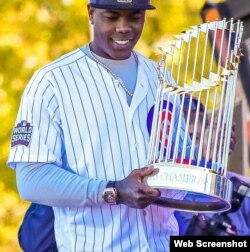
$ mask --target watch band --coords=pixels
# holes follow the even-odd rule
[[[116,181],[108,181],[107,186],[106,184],[106,188],[115,188]]]

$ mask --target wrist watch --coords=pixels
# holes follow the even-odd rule
[[[103,192],[102,196],[105,202],[111,205],[118,204],[118,193],[116,188],[115,187],[115,181],[109,181],[107,184],[107,185]]]

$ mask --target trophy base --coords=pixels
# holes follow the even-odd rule
[[[172,208],[183,211],[194,212],[206,212],[211,213],[228,211],[231,207],[232,187],[232,182],[224,176],[215,173],[206,168],[196,166],[173,163],[156,163],[152,165],[159,169],[159,173],[151,177],[148,177],[147,182],[149,186],[162,190],[162,195],[164,195],[164,190],[166,190],[166,196],[162,196],[153,203],[162,206]],[[183,194],[183,198],[179,196]]]

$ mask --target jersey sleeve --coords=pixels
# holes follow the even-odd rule
[[[63,136],[60,127],[60,115],[59,108],[55,93],[53,91],[53,85],[45,75],[39,74],[35,74],[28,84],[23,94],[16,120],[12,133],[11,142],[11,147],[7,163],[10,167],[15,168],[15,163],[20,162],[38,162],[55,163],[60,166],[62,163],[62,159],[64,151]]]

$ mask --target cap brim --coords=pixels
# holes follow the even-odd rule
[[[122,6],[114,5],[96,4],[90,3],[90,7],[91,6],[95,8],[102,9],[126,9],[130,10],[128,9],[141,10],[152,10],[156,8],[152,5],[143,6],[135,5],[129,4],[131,5],[125,5],[125,4]]]

